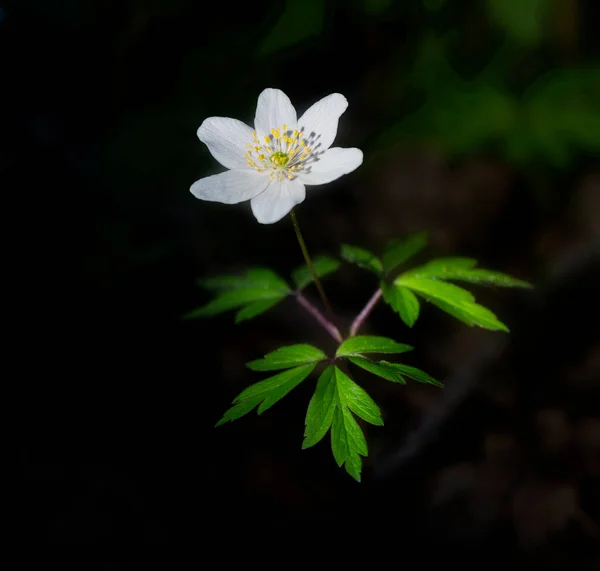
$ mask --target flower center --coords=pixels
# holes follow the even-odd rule
[[[319,160],[320,152],[316,151],[320,143],[313,150],[312,145],[319,137],[313,133],[305,139],[303,131],[291,130],[285,124],[280,128],[272,128],[270,134],[265,136],[260,141],[256,132],[252,133],[252,142],[247,144],[248,149],[244,155],[249,166],[261,173],[268,173],[270,180],[287,178],[291,180],[295,179],[298,174],[309,172],[312,164]]]

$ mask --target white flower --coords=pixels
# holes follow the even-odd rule
[[[259,223],[268,224],[277,222],[305,199],[305,186],[325,184],[351,172],[361,165],[363,158],[362,152],[356,148],[330,148],[336,136],[339,118],[348,106],[347,100],[340,94],[331,94],[311,106],[298,120],[295,109],[286,95],[281,90],[268,88],[261,93],[258,100],[253,130],[245,124],[235,119],[218,117],[206,118],[198,130],[198,137],[206,145],[215,159],[229,170],[223,173],[203,178],[195,182],[190,189],[194,196],[204,200],[232,204],[250,200],[253,213]]]

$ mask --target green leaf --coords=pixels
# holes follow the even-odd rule
[[[386,363],[387,365],[391,365],[395,369],[404,375],[418,382],[433,385],[437,387],[443,388],[445,386],[443,384],[432,377],[427,373],[417,368],[402,364],[398,363],[388,363],[384,361],[380,361],[380,363]]]
[[[217,426],[225,422],[235,420],[248,413],[259,404],[258,414],[261,414],[280,400],[305,379],[314,369],[315,364],[301,366],[287,370],[274,376],[254,384],[242,391],[233,401],[233,406],[225,414]]]
[[[251,290],[265,289],[269,290],[278,291],[281,293],[289,293],[290,289],[287,283],[279,276],[274,272],[268,268],[258,268],[250,268],[244,275],[227,275],[219,276],[197,280],[198,285],[206,289],[213,291],[218,291],[242,289]]]
[[[481,305],[474,303],[449,303],[439,299],[428,298],[424,297],[439,308],[455,317],[469,326],[478,326],[490,330],[496,330],[509,332],[509,328],[498,319],[493,312]]]
[[[420,307],[418,298],[406,287],[393,284],[389,285],[382,282],[381,285],[384,300],[398,313],[403,321],[408,327],[412,327],[418,318]]]
[[[427,235],[424,233],[418,233],[410,236],[404,239],[397,239],[390,242],[385,249],[382,255],[383,267],[387,274],[397,267],[408,260],[422,250],[427,245]]]
[[[259,55],[266,55],[294,45],[304,41],[313,36],[319,35],[322,31],[325,12],[324,0],[304,0],[300,3],[296,0],[287,0],[282,11],[281,17],[262,42],[258,51]]]
[[[336,408],[331,429],[331,439],[332,451],[336,462],[340,467],[345,464],[347,472],[358,481],[360,481],[360,469],[362,464],[358,455],[366,456],[368,453],[368,448],[362,430],[348,409],[344,409]]]
[[[344,341],[337,350],[336,356],[341,357],[365,353],[403,353],[413,349],[410,345],[401,344],[389,338],[376,336],[355,336]]]
[[[399,363],[394,363],[383,360],[375,362],[363,357],[350,357],[351,362],[362,368],[387,380],[394,382],[406,383],[404,376],[408,377],[418,382],[432,385],[443,388],[443,384],[438,381],[425,372],[417,368]]]
[[[349,360],[355,365],[384,379],[402,384],[406,384],[406,381],[398,369],[392,366],[394,364],[383,361],[375,362],[363,357],[349,357]]]
[[[383,265],[380,259],[375,256],[372,252],[363,248],[342,244],[341,253],[341,257],[348,262],[353,263],[363,268],[374,272],[379,275],[383,272]]]
[[[497,318],[491,311],[476,303],[472,294],[466,290],[445,282],[431,279],[401,275],[394,283],[414,290],[428,301],[470,326],[476,325],[491,330],[500,330],[508,332],[508,328],[501,322]]]
[[[225,291],[212,300],[207,304],[184,315],[184,319],[190,319],[215,315],[226,311],[257,302],[270,300],[274,303],[283,299],[286,295],[279,291],[264,289],[237,289]]]
[[[329,429],[331,429],[331,444],[333,454],[338,466],[345,465],[346,471],[359,482],[362,463],[360,456],[368,455],[368,447],[362,430],[352,413],[366,421],[376,425],[384,425],[379,408],[367,393],[336,366],[330,365],[321,375],[307,411],[303,448],[311,447],[322,439]]]
[[[401,276],[422,278],[426,277],[447,280],[465,281],[470,283],[487,284],[502,287],[515,287],[532,288],[531,284],[503,273],[473,267],[477,261],[467,258],[440,258],[432,261],[420,267],[412,269]]]
[[[305,425],[304,440],[302,446],[303,449],[313,446],[323,438],[331,426],[336,405],[336,383],[334,371],[334,366],[330,365],[321,374],[314,393],[309,404],[305,421]]]
[[[313,260],[313,266],[318,277],[323,277],[334,272],[339,268],[340,264],[339,260],[325,255],[315,256]],[[313,281],[313,277],[307,265],[306,264],[299,267],[292,272],[292,278],[298,290],[303,289]]]
[[[260,402],[260,398],[254,398],[256,399],[249,400],[242,402],[234,404],[231,408],[227,410],[223,416],[215,425],[216,428],[227,422],[232,422],[238,419],[252,411]]]
[[[475,298],[471,293],[466,290],[455,285],[432,279],[417,277],[403,274],[395,280],[394,284],[398,286],[405,286],[412,290],[426,295],[433,298],[453,302],[474,302]]]
[[[235,318],[235,322],[238,323],[255,317],[265,312],[272,307],[281,301],[283,297],[275,298],[270,300],[260,301],[250,304],[238,311]]]
[[[366,392],[340,369],[336,367],[335,374],[338,392],[340,402],[365,421],[378,426],[383,426],[383,421],[379,407]]]
[[[285,369],[298,366],[299,365],[315,363],[326,359],[326,355],[320,350],[310,345],[304,344],[298,344],[280,348],[268,354],[263,358],[249,362],[246,366],[255,371],[267,371]]]

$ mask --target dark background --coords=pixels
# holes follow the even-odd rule
[[[45,1],[0,2],[3,106],[0,157],[8,247],[17,268],[8,280],[21,295],[4,300],[19,317],[9,336],[19,363],[6,381],[21,389],[15,433],[19,451],[19,527],[32,554],[59,548],[82,569],[189,569],[239,558],[253,564],[295,565],[302,554],[313,558],[313,566],[330,557],[340,565],[457,565],[493,569],[520,563],[532,569],[600,569],[600,375],[598,249],[600,221],[600,45],[597,34],[600,6],[595,0],[406,0],[296,1],[207,4],[191,0]],[[261,378],[244,364],[286,343],[309,342],[331,350],[329,341],[290,299],[256,320],[234,326],[231,313],[208,320],[182,321],[180,316],[209,299],[194,283],[198,277],[240,271],[251,265],[269,265],[285,276],[303,261],[288,219],[267,227],[256,223],[247,204],[231,206],[196,201],[188,191],[194,180],[221,170],[195,135],[206,116],[230,116],[251,123],[258,94],[266,87],[283,88],[300,111],[328,93],[341,92],[350,100],[335,145],[360,147],[365,152],[365,164],[353,174],[310,192],[297,214],[310,250],[336,255],[342,241],[380,251],[388,239],[424,229],[430,235],[428,254],[477,256],[481,264],[536,283],[534,292],[478,291],[478,298],[511,327],[511,336],[471,329],[428,307],[411,331],[382,304],[362,330],[416,345],[407,361],[446,381],[446,390],[412,385],[401,387],[356,374],[382,408],[386,427],[366,427],[370,450],[360,485],[335,466],[327,441],[307,451],[300,450],[305,409],[315,382],[310,379],[261,417],[254,414],[218,429],[212,428],[238,391]],[[368,275],[346,266],[324,283],[341,320],[348,324],[377,286]]]

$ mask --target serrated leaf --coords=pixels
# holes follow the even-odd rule
[[[320,350],[308,344],[298,344],[289,346],[282,347],[264,356],[264,358],[248,362],[246,366],[255,371],[268,371],[284,369],[305,364],[315,363],[326,359],[326,355]]]
[[[363,357],[349,357],[349,360],[355,365],[384,379],[402,384],[406,384],[406,381],[400,372],[389,363],[385,361],[372,361]]]
[[[508,332],[508,328],[488,309],[476,303],[472,294],[463,288],[438,280],[403,275],[395,281],[395,285],[402,285],[415,291],[425,299],[470,326],[476,325],[491,330],[500,330]]]
[[[427,373],[417,368],[406,365],[399,363],[389,363],[385,361],[380,361],[380,363],[385,363],[391,366],[396,370],[408,377],[416,381],[421,383],[430,384],[437,387],[443,388],[445,386],[443,384],[432,377]]]
[[[418,233],[410,236],[404,239],[397,239],[390,242],[386,247],[382,255],[383,268],[387,274],[409,259],[421,251],[427,245],[427,235],[424,233]]]
[[[233,402],[234,404],[249,400],[260,399],[260,401],[264,400],[272,393],[278,397],[276,401],[283,397],[288,392],[307,377],[315,367],[315,364],[309,364],[290,369],[249,386],[236,397]],[[282,387],[286,387],[284,394],[276,390]]]
[[[313,267],[318,277],[323,277],[336,271],[340,265],[340,261],[329,256],[321,255],[315,257],[313,260]],[[298,290],[299,289],[303,289],[313,281],[313,276],[306,264],[295,269],[292,273],[292,278]]]
[[[334,366],[330,365],[321,374],[318,381],[317,386],[308,406],[305,422],[304,440],[302,446],[303,449],[313,446],[323,438],[331,426],[335,409],[336,383],[334,373]]]
[[[212,316],[221,313],[252,303],[270,300],[275,302],[280,301],[284,297],[280,291],[264,289],[237,289],[223,292],[207,304],[184,315],[184,319],[189,319]]]
[[[380,426],[384,424],[379,407],[377,405],[364,389],[357,384],[340,369],[336,367],[335,372],[339,401],[362,419],[372,424]]]
[[[443,281],[426,278],[416,277],[403,274],[395,280],[394,284],[398,286],[404,286],[419,293],[422,293],[433,298],[444,300],[450,302],[475,302],[474,296],[468,291],[452,284],[447,283]]]
[[[411,346],[399,343],[389,338],[377,336],[356,336],[347,339],[337,348],[336,356],[340,357],[365,353],[403,353],[414,349]]]
[[[289,291],[289,285],[280,276],[268,268],[256,267],[258,268],[251,268],[241,275],[226,275],[207,278],[197,280],[198,285],[206,289],[214,291],[222,291],[240,289],[252,289],[256,290],[261,289],[275,290],[288,293]]]
[[[215,425],[216,428],[227,422],[232,422],[238,419],[252,411],[260,402],[260,398],[255,398],[255,399],[242,402],[234,404],[231,408],[227,410],[223,416]]]
[[[353,263],[363,268],[374,272],[379,275],[383,270],[383,265],[380,259],[367,249],[362,248],[345,244],[342,244],[341,253],[341,257],[348,262]]]
[[[404,376],[408,377],[418,382],[433,385],[437,387],[443,388],[443,384],[432,377],[427,373],[417,368],[399,363],[388,362],[384,360],[378,361],[371,361],[365,358],[350,358],[354,364],[387,380],[394,382],[399,382],[406,384]]]
[[[251,319],[265,312],[272,307],[284,299],[285,296],[281,297],[263,301],[256,302],[245,307],[238,311],[235,317],[235,322],[239,323],[246,320]]]
[[[393,284],[389,285],[382,282],[381,287],[384,299],[400,316],[403,321],[408,327],[412,327],[418,318],[420,310],[420,304],[418,298],[406,287]]]
[[[470,326],[478,326],[490,330],[496,330],[509,332],[508,327],[498,319],[492,311],[476,303],[450,303],[437,299],[424,297],[426,299],[444,311]]]
[[[331,439],[332,451],[337,464],[341,467],[353,455],[359,454],[363,456],[368,456],[368,447],[362,430],[355,419],[352,414],[347,408],[343,409],[336,407],[334,414],[331,430]]]
[[[403,277],[430,278],[436,278],[444,280],[454,280],[472,283],[493,285],[501,287],[513,287],[532,288],[531,284],[503,273],[479,268],[473,268],[477,261],[467,258],[441,258],[430,262],[418,268],[415,268],[403,274]]]
[[[350,453],[347,458],[345,464],[345,468],[348,474],[360,483],[361,481],[362,460],[359,454],[355,453]]]

